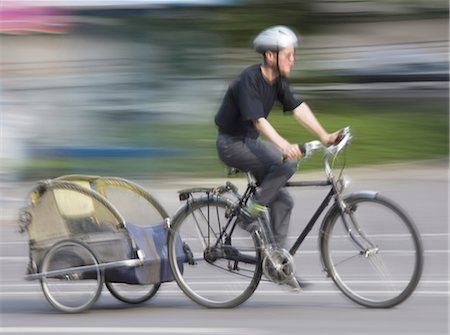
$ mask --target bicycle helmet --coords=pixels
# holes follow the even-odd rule
[[[267,50],[276,51],[289,47],[297,47],[298,43],[298,39],[295,33],[289,28],[285,26],[278,25],[278,26],[269,27],[256,36],[253,42],[255,50],[259,53],[263,53]]]

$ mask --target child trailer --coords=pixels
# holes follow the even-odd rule
[[[40,280],[43,292],[49,303],[57,309],[69,313],[78,313],[90,308],[100,296],[104,283],[114,297],[124,302],[132,304],[142,303],[153,297],[162,283],[174,280],[169,266],[166,243],[170,220],[166,211],[151,195],[138,185],[122,178],[79,175],[69,175],[41,182],[30,192],[27,206],[21,210],[20,221],[20,230],[29,234],[29,263],[27,269],[26,280]],[[182,267],[185,259],[182,242],[180,238],[178,242],[179,262]]]

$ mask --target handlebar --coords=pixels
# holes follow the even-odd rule
[[[315,140],[315,141],[306,142],[298,146],[300,150],[304,156],[304,158],[309,158],[313,152],[320,149],[324,152],[324,156],[327,157],[331,155],[337,154],[339,152],[351,143],[352,135],[351,137],[350,127],[344,127],[341,131],[335,144],[327,146],[323,145],[320,141]]]
[[[314,151],[321,149],[323,152],[323,163],[326,175],[327,175],[329,180],[334,180],[332,169],[329,162],[329,158],[336,155],[338,153],[351,143],[352,137],[350,130],[350,127],[346,127],[341,130],[335,143],[328,146],[322,144],[321,142],[317,140],[303,143],[298,145],[303,156],[299,159],[301,160],[310,158]],[[220,194],[230,191],[237,194],[237,187],[228,181],[225,186],[217,188],[211,190],[207,189],[209,191]],[[206,189],[192,189],[182,193],[180,190],[180,199],[183,200],[187,199],[184,193],[190,193],[194,191],[198,191],[202,192]],[[247,176],[248,182],[257,185],[251,172],[246,172]],[[283,156],[281,159],[284,160]]]
[[[325,172],[331,180],[333,176],[332,168],[330,167],[329,158],[336,155],[338,153],[351,143],[352,135],[351,137],[350,127],[344,127],[341,131],[335,144],[327,146],[323,145],[320,141],[314,140],[316,141],[307,142],[299,145],[300,150],[303,155],[302,159],[308,159],[312,155],[314,151],[321,149],[324,153],[323,158],[323,163]]]

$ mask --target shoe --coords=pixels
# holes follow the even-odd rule
[[[256,202],[252,200],[250,200],[247,204],[245,210],[246,214],[255,220],[258,216],[264,213],[266,213],[268,212],[268,208],[267,207]]]
[[[240,214],[237,220],[237,224],[243,229],[249,232],[252,232],[259,228],[259,225],[257,221],[258,217],[268,211],[267,207],[261,205],[256,202],[250,200],[245,208]]]

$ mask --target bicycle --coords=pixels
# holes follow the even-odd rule
[[[338,176],[333,175],[337,156],[351,143],[351,133],[348,127],[342,130],[340,142],[326,147],[316,140],[300,146],[306,160],[316,151],[322,151],[326,181],[289,181],[285,187],[330,187],[329,191],[303,230],[289,250],[277,248],[272,241],[266,218],[258,218],[256,229],[251,231],[241,228],[239,221],[247,202],[257,190],[257,184],[251,173],[246,173],[248,185],[244,193],[240,194],[236,186],[229,182],[222,186],[185,189],[179,192],[180,201],[187,201],[177,212],[171,222],[168,239],[169,262],[177,284],[188,297],[200,305],[211,308],[231,308],[245,302],[257,288],[263,274],[272,281],[283,284],[293,280],[295,271],[293,257],[323,212],[328,208],[323,218],[319,231],[319,247],[324,273],[331,278],[342,293],[357,304],[374,308],[390,308],[403,302],[411,295],[420,281],[423,265],[423,250],[419,233],[413,222],[398,205],[376,192],[365,191],[344,195],[347,183],[342,174],[343,166]],[[181,237],[186,257],[184,264],[180,265],[176,258],[176,244],[177,236]]]

